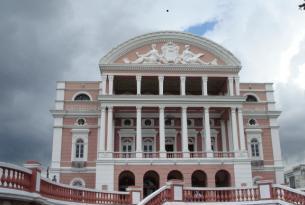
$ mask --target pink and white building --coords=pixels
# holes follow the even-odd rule
[[[231,186],[239,187],[250,186],[258,180],[267,179],[279,184],[283,183],[283,168],[279,138],[279,127],[277,122],[280,112],[275,107],[272,83],[240,83],[239,73],[242,68],[240,61],[229,51],[208,39],[182,32],[165,31],[146,34],[131,39],[115,47],[99,60],[101,81],[73,81],[57,82],[55,107],[51,112],[54,118],[51,177],[55,176],[62,183],[111,191],[125,190],[129,186],[135,185],[142,188],[144,196],[163,186],[169,179],[182,179],[186,186],[208,187]]]

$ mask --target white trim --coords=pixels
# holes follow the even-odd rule
[[[262,130],[260,129],[246,129],[246,135],[247,141],[248,153],[249,157],[253,160],[264,160],[263,146],[262,139]],[[259,144],[259,156],[257,157],[253,157],[252,154],[251,143],[252,139],[257,139],[257,140]]]
[[[71,161],[87,161],[88,155],[88,139],[89,129],[73,129],[71,130],[72,134],[72,144]],[[76,147],[75,146],[78,139],[82,139],[84,143],[84,154],[83,158],[76,158],[75,153],[76,150],[75,149]]]
[[[54,126],[53,131],[52,148],[52,160],[51,167],[52,169],[56,168],[60,168],[61,155],[62,143],[62,131],[63,121],[63,117],[54,117]]]
[[[170,41],[179,42],[186,44],[194,45],[197,47],[210,52],[220,59],[226,63],[224,64],[231,65],[240,66],[240,61],[234,56],[233,56],[231,52],[227,50],[223,47],[211,41],[206,38],[197,36],[189,33],[173,31],[163,31],[159,32],[154,32],[138,36],[131,39],[119,45],[113,49],[100,59],[99,64],[101,69],[103,64],[107,64],[115,62],[118,58],[137,48],[144,46],[144,45],[161,42],[166,42]]]
[[[257,101],[257,102],[261,102],[261,101],[257,94],[256,94],[252,92],[246,92],[248,93],[244,93],[243,96],[244,98],[245,96],[245,100],[248,95],[252,95],[252,96],[256,97]],[[254,102],[250,102],[244,101],[247,103],[256,103]]]
[[[74,101],[75,101],[76,96],[78,96],[80,94],[86,94],[90,99],[91,102],[93,99],[89,92],[83,91],[79,91],[77,92],[73,95],[73,96],[71,100]]]
[[[76,119],[74,123],[74,125],[76,125],[78,127],[83,127],[87,125],[87,121],[85,117],[80,117],[76,118]],[[84,120],[84,124],[82,125],[78,124],[78,120],[79,120],[82,119]]]
[[[121,126],[123,127],[130,128],[128,127],[133,127],[135,123],[134,122],[133,118],[124,118],[126,119],[121,119]],[[130,125],[125,125],[125,121],[128,120],[130,120],[131,124],[130,122]]]
[[[82,184],[81,188],[82,187],[86,187],[86,185],[85,181],[81,178],[73,178],[70,182],[70,186],[76,187],[78,186],[74,186],[73,183],[77,181],[80,181]]]
[[[155,126],[154,119],[153,118],[149,118],[145,117],[142,116],[141,122],[142,126],[142,128],[150,128]],[[151,121],[151,125],[145,125],[145,121],[147,120],[150,120]]]
[[[10,168],[16,170],[17,170],[30,174],[32,174],[32,170],[16,165],[9,163],[4,162],[0,162],[0,167],[5,167]]]

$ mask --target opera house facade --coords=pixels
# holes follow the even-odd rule
[[[52,160],[50,172],[51,177],[62,183],[108,191],[125,191],[128,186],[140,186],[145,197],[165,184],[168,180],[175,179],[183,180],[186,186],[201,187],[242,187],[254,185],[257,180],[267,179],[279,184],[283,183],[283,168],[279,138],[279,129],[277,121],[281,111],[276,110],[272,83],[252,83],[240,82],[239,73],[242,68],[240,61],[229,51],[217,44],[205,38],[182,32],[165,31],[150,33],[133,38],[113,48],[99,61],[100,81],[65,81],[57,82],[55,105],[51,112],[54,118]]]

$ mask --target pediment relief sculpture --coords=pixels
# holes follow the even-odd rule
[[[202,59],[201,58],[206,54],[202,53],[195,53],[190,50],[190,45],[185,45],[183,50],[181,54],[179,54],[180,47],[172,42],[169,42],[164,44],[161,48],[161,53],[157,50],[156,45],[157,44],[151,44],[151,49],[147,53],[141,54],[138,52],[136,52],[137,59],[133,60],[129,60],[127,57],[123,59],[124,63],[137,64],[195,64],[214,65],[218,65],[218,62],[216,58],[209,62],[207,62]]]

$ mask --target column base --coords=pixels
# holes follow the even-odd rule
[[[206,157],[209,158],[214,158],[214,153],[211,151],[209,151],[206,153]]]
[[[166,158],[166,152],[160,152],[159,155],[160,158]]]
[[[100,152],[99,154],[99,158],[113,158],[112,152]]]
[[[183,152],[183,158],[190,158],[190,153],[188,152]]]
[[[235,157],[244,158],[248,158],[248,153],[245,149],[244,151],[235,151],[234,154],[235,152]]]
[[[142,152],[137,152],[136,154],[136,158],[142,158],[143,157]]]

